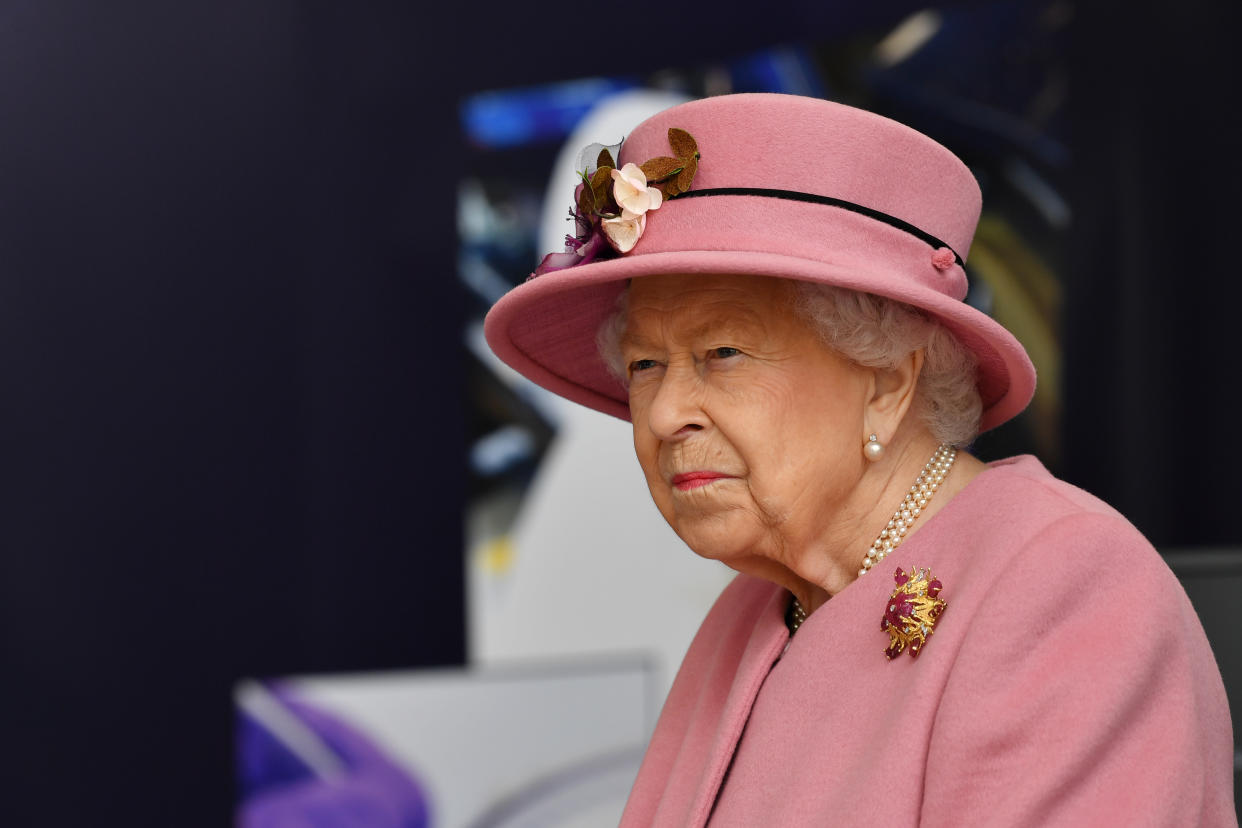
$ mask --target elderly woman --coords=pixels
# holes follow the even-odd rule
[[[990,318],[965,304],[965,259],[980,209],[980,191],[966,166],[933,140],[890,120],[834,103],[780,95],[736,95],[676,106],[636,127],[616,157],[608,150],[588,154],[574,202],[575,236],[490,312],[485,330],[495,352],[530,379],[572,400],[632,421],[635,450],[656,506],[690,549],[740,572],[716,602],[690,647],[662,712],[622,820],[626,826],[959,825],[1233,825],[1231,724],[1220,676],[1197,617],[1175,578],[1137,530],[1108,505],[1053,477],[1031,456],[984,464],[965,451],[977,433],[1017,415],[1031,398],[1036,378],[1021,344]]]

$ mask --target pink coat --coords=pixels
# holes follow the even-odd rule
[[[769,582],[739,575],[722,594],[697,633],[666,702],[622,819],[622,826],[820,826],[959,826],[1234,825],[1232,727],[1220,674],[1195,612],[1175,577],[1139,532],[1113,509],[1081,490],[1053,478],[1034,457],[1022,457],[992,464],[881,565],[830,599],[791,639],[783,621],[790,595]],[[919,657],[885,658],[888,636],[880,624],[897,566],[928,568],[942,581],[947,608]]]

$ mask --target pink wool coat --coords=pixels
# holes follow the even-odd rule
[[[722,594],[693,640],[662,713],[621,821],[623,826],[942,826],[1234,826],[1232,730],[1222,680],[1198,619],[1178,582],[1147,541],[1119,514],[1093,496],[1052,477],[1035,458],[1023,457],[992,464],[877,568],[844,589],[811,616],[791,640],[783,619],[790,595],[769,582],[739,575]],[[880,624],[897,565],[932,569],[948,606],[919,657],[885,658],[888,636]]]

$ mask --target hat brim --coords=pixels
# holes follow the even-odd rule
[[[938,318],[978,358],[978,385],[983,405],[981,431],[989,430],[1015,416],[1028,405],[1035,388],[1035,370],[1020,342],[998,323],[970,305],[886,269],[860,267],[858,262],[839,263],[769,252],[726,250],[673,250],[593,262],[538,276],[516,287],[497,302],[485,319],[485,336],[491,348],[506,363],[542,387],[568,399],[626,421],[630,420],[627,390],[605,365],[596,346],[597,333],[607,317],[616,312],[618,298],[629,279],[662,274],[749,274],[827,284],[889,297],[915,306]]]

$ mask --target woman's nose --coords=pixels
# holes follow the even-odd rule
[[[678,362],[669,364],[663,375],[649,410],[648,423],[651,430],[660,440],[675,440],[684,439],[707,426],[708,419],[702,405],[703,388],[697,367],[692,364]]]

